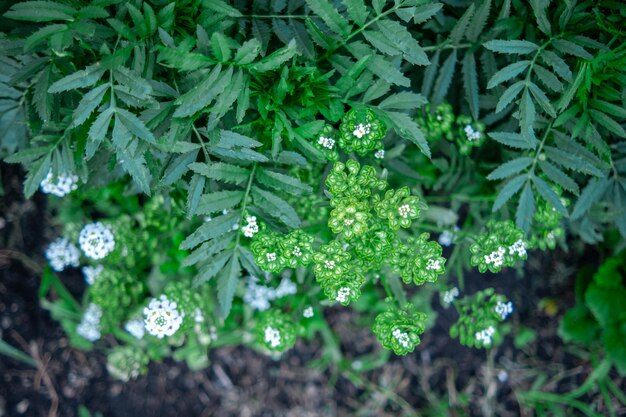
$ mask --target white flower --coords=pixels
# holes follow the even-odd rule
[[[63,271],[67,266],[78,267],[79,263],[80,253],[74,244],[71,244],[67,238],[59,238],[50,244],[45,252],[45,256],[48,260],[52,268],[56,271]]]
[[[309,306],[305,308],[303,312],[303,317],[308,318],[310,318],[314,316],[314,311],[312,307],[310,306]]]
[[[325,268],[328,269],[334,269],[336,265],[334,261],[332,260],[325,260],[324,263]]]
[[[275,293],[273,289],[262,285],[257,285],[258,278],[251,276],[248,282],[247,289],[243,299],[245,303],[249,305],[250,307],[259,311],[264,311],[270,308],[270,301],[275,298]]]
[[[332,138],[321,136],[320,136],[318,140],[318,144],[328,149],[333,149],[333,148],[335,144],[335,140]]]
[[[347,301],[351,293],[350,288],[346,287],[341,287],[343,288],[340,288],[337,295],[336,300],[337,301],[342,303]]]
[[[477,140],[481,138],[481,133],[478,131],[474,130],[473,126],[469,124],[465,126],[464,131],[467,137],[467,138],[470,142],[473,141]]]
[[[131,320],[126,323],[124,327],[126,331],[132,335],[134,337],[138,339],[142,339],[143,338],[145,334],[145,330],[143,321],[138,319],[139,320]]]
[[[237,230],[239,229],[239,225],[238,223],[234,223],[231,228],[233,230]]]
[[[496,304],[495,308],[495,312],[500,316],[502,320],[506,319],[507,316],[513,312],[513,304],[510,302],[505,303],[500,301]]]
[[[442,246],[450,246],[454,241],[456,233],[459,229],[458,226],[455,226],[453,231],[448,230],[444,230],[440,235],[438,239],[439,244]]]
[[[437,260],[432,259],[428,259],[427,263],[426,264],[426,269],[429,270],[439,270],[441,267],[441,262],[438,258]]]
[[[395,339],[405,348],[409,348],[410,346],[410,339],[407,333],[401,331],[400,329],[396,328],[393,332],[392,334]]]
[[[275,291],[275,298],[282,298],[286,296],[296,294],[297,288],[295,284],[288,278],[283,278],[280,283],[278,287]]]
[[[146,330],[151,334],[161,339],[165,336],[171,336],[179,329],[186,313],[177,311],[177,303],[168,300],[167,296],[161,295],[158,299],[153,297],[148,306],[144,308],[144,322]]]
[[[100,328],[100,323],[102,315],[102,309],[98,305],[91,303],[86,310],[81,320],[76,329],[77,333],[84,338],[88,340],[93,342],[97,340],[101,337]]]
[[[410,210],[411,208],[409,204],[404,204],[398,208],[398,212],[400,216],[404,218],[408,218],[410,213]]]
[[[201,308],[196,308],[194,318],[195,323],[201,323],[205,320],[203,312],[199,309]]]
[[[378,159],[383,159],[385,155],[385,153],[384,149],[380,149],[375,152],[374,157]]]
[[[442,301],[444,305],[446,308],[457,298],[459,294],[459,289],[456,287],[454,287],[449,290],[442,293]]]
[[[247,223],[242,229],[244,236],[250,238],[254,236],[259,230],[256,217],[254,216],[247,216],[246,221],[247,219]]]
[[[212,221],[212,218],[209,214],[208,216],[204,216],[203,218],[204,222],[208,222]]]
[[[492,264],[495,266],[493,267],[498,267],[502,266],[504,262],[504,258],[505,250],[503,247],[499,247],[498,250],[494,251],[490,254],[489,255],[485,255],[484,258],[486,264]]]
[[[103,265],[98,265],[94,266],[84,266],[81,270],[84,276],[85,280],[85,282],[89,285],[93,285],[98,277],[102,272],[104,269]]]
[[[495,334],[495,329],[493,326],[489,326],[488,328],[478,332],[476,332],[475,337],[477,341],[481,341],[485,345],[491,345],[493,335]]]
[[[229,210],[227,209],[223,209],[222,212],[223,215],[225,215],[229,213]]]
[[[371,125],[369,123],[365,125],[363,124],[359,124],[355,126],[353,131],[353,135],[360,139],[361,138],[366,135],[370,133]]]
[[[295,246],[292,251],[292,254],[297,257],[301,257],[302,256],[302,252],[299,246]]]
[[[281,338],[280,331],[277,329],[270,326],[266,326],[264,334],[264,339],[266,343],[268,343],[271,348],[275,348],[279,346],[281,342]]]
[[[79,235],[79,244],[86,256],[97,260],[105,257],[115,249],[115,240],[110,228],[102,223],[101,222],[97,222],[84,226]]]
[[[41,181],[40,186],[43,193],[55,195],[59,197],[62,197],[68,194],[72,191],[77,189],[78,177],[75,175],[63,174],[53,177],[52,171],[49,171],[46,177]]]
[[[272,253],[267,253],[266,256],[267,261],[270,262],[276,261],[277,257],[277,256],[275,252],[270,252]]]
[[[526,255],[526,248],[527,246],[525,242],[521,239],[519,239],[510,246],[509,246],[508,250],[509,254],[513,254],[515,253],[520,257],[522,257]]]

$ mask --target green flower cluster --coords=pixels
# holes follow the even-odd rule
[[[327,177],[325,183],[332,196],[331,201],[331,206],[333,206],[342,198],[353,198],[363,200],[369,198],[372,194],[372,189],[384,190],[387,186],[387,182],[383,180],[379,180],[374,167],[370,166],[364,166],[361,168],[360,164],[355,160],[349,159],[345,164],[341,162],[336,162]]]
[[[315,143],[316,148],[321,151],[325,158],[330,161],[335,163],[339,158],[339,154],[337,150],[337,133],[334,128],[330,125],[325,125],[320,132],[317,137],[317,141]]]
[[[488,348],[500,342],[501,338],[501,334],[498,328],[499,323],[503,322],[506,318],[513,310],[513,306],[504,295],[495,294],[493,288],[488,288],[471,296],[467,296],[452,302],[459,314],[459,318],[455,324],[450,328],[450,336],[453,338],[458,338],[461,344],[469,347]]]
[[[254,238],[250,247],[255,257],[255,260],[258,266],[265,271],[272,272],[278,272],[286,268],[294,268],[298,266],[306,266],[311,263],[313,254],[313,237],[309,235],[300,229],[295,229],[286,235],[282,235],[269,231],[264,231],[257,234]]]
[[[87,291],[92,302],[99,306],[103,310],[102,322],[102,327],[106,332],[113,328],[120,322],[125,319],[127,314],[130,309],[139,305],[146,295],[147,288],[143,280],[125,271],[106,266],[98,276],[93,285],[89,286]]]
[[[411,352],[419,345],[420,341],[419,335],[425,331],[426,314],[417,311],[414,305],[408,303],[401,309],[395,306],[390,306],[386,312],[381,313],[377,316],[373,327],[373,331],[384,348],[393,350],[396,355],[405,355]]]
[[[267,349],[273,352],[282,352],[293,347],[295,343],[297,330],[296,326],[289,316],[278,310],[270,310],[261,317],[256,326],[256,334],[258,342]]]
[[[377,118],[371,110],[362,108],[364,109],[353,109],[346,113],[343,118],[340,127],[339,146],[347,152],[354,152],[361,156],[363,156],[377,149],[383,148],[382,139],[386,134],[387,130],[383,122]]]
[[[458,127],[457,132],[456,140],[459,150],[462,155],[469,155],[474,147],[479,147],[485,142],[485,124],[479,121],[475,121],[469,116],[462,115],[457,118],[456,123]]]
[[[115,346],[107,356],[107,362],[106,366],[110,375],[119,380],[126,382],[146,373],[150,358],[145,352],[133,346],[128,345],[126,346]]]
[[[505,266],[514,266],[518,260],[523,260],[527,259],[527,245],[524,232],[516,227],[512,221],[498,221],[492,220],[487,223],[485,228],[481,234],[475,238],[475,242],[470,246],[471,258],[471,266],[478,266],[479,271],[483,273],[488,270],[494,273],[498,272]]]
[[[397,230],[401,227],[406,228],[410,227],[412,220],[418,218],[423,204],[417,196],[412,196],[408,187],[404,186],[396,190],[387,190],[382,201],[379,195],[373,196],[373,202],[376,213],[380,218],[388,221],[389,227],[393,230]]]
[[[542,200],[539,204],[535,212],[529,240],[529,247],[544,250],[548,249],[553,250],[556,246],[557,240],[564,236],[564,229],[562,225],[562,216],[559,212],[546,202]],[[561,199],[565,206],[569,205],[569,200]]]
[[[479,121],[474,121],[472,117],[464,115],[455,116],[452,107],[449,103],[441,103],[432,111],[430,105],[425,106],[423,114],[417,117],[417,121],[420,126],[428,138],[432,141],[437,141],[444,138],[449,141],[456,141],[459,150],[462,155],[468,155],[474,147],[479,147],[485,142],[485,124]]]
[[[411,281],[417,285],[421,285],[427,282],[435,282],[439,276],[445,272],[445,264],[446,260],[442,255],[442,248],[438,243],[428,240],[430,236],[428,233],[423,233],[417,239],[413,238],[409,238],[406,243],[398,243],[395,248],[391,262],[394,271],[399,272],[403,281],[408,285]]]

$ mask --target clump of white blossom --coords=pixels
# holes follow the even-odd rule
[[[142,339],[145,334],[145,329],[144,324],[142,320],[137,319],[135,320],[131,320],[126,323],[124,327],[126,331],[134,337],[138,339]]]
[[[115,249],[115,241],[113,233],[109,227],[100,222],[97,222],[84,226],[79,235],[79,244],[85,255],[93,259],[98,260],[105,257]]]
[[[318,140],[318,144],[325,148],[329,149],[333,149],[333,148],[335,144],[335,140],[332,138],[328,137],[320,136]]]
[[[455,225],[454,230],[444,230],[440,235],[438,239],[438,243],[442,246],[450,246],[454,241],[456,236],[456,232],[458,232],[460,227],[456,226]]]
[[[404,218],[408,218],[410,211],[411,208],[409,204],[405,204],[399,207],[398,208],[398,212],[400,216]]]
[[[273,327],[269,326],[267,326],[264,331],[264,339],[267,344],[272,348],[274,348],[278,347],[281,343],[281,338],[280,331],[277,329]]]
[[[84,276],[85,280],[85,282],[89,285],[93,285],[98,277],[102,272],[104,269],[103,265],[97,265],[93,266],[84,266],[81,270]]]
[[[488,255],[485,255],[484,259],[486,264],[492,264],[496,267],[499,267],[503,265],[504,261],[504,256],[506,252],[505,248],[503,247],[499,247],[498,250],[494,251]]]
[[[429,270],[439,270],[441,266],[441,262],[438,258],[437,260],[432,259],[428,259],[427,263],[426,264],[426,269]]]
[[[443,292],[441,295],[442,302],[446,308],[450,306],[450,305],[459,295],[459,289],[456,287],[455,287]]]
[[[166,336],[171,336],[181,327],[185,313],[177,309],[177,303],[169,300],[166,295],[162,295],[158,298],[153,298],[144,310],[144,319],[145,329],[151,334],[161,339]]]
[[[62,197],[77,189],[78,176],[71,174],[61,174],[57,176],[53,176],[52,171],[49,171],[46,177],[41,181],[40,186],[42,192],[60,197]]]
[[[505,303],[501,301],[500,301],[496,304],[495,308],[495,312],[502,318],[502,320],[506,319],[507,316],[513,312],[513,306],[512,302],[509,302]]]
[[[251,276],[248,282],[247,289],[244,298],[244,302],[250,306],[250,307],[259,311],[264,311],[270,308],[270,302],[276,299],[282,298],[286,296],[295,294],[298,291],[296,285],[288,278],[283,278],[277,288],[274,288],[258,284],[258,278]]]
[[[204,315],[201,309],[200,308],[196,308],[194,316],[194,322],[197,323],[201,323],[205,321]]]
[[[410,346],[410,339],[408,334],[404,332],[403,333],[400,329],[396,328],[392,333],[393,337],[405,348],[409,348]]]
[[[364,124],[360,123],[354,127],[353,134],[355,136],[360,139],[361,138],[367,134],[369,134],[371,130],[371,125],[370,123]]]
[[[314,315],[314,311],[312,307],[311,306],[307,306],[304,310],[303,313],[303,317],[306,318],[312,318]]]
[[[476,340],[483,342],[484,345],[491,345],[493,335],[495,334],[495,328],[492,326],[490,326],[482,331],[476,332],[475,336]]]
[[[471,124],[469,124],[465,126],[464,131],[468,139],[470,142],[481,139],[481,135],[480,131],[475,130]]]
[[[79,266],[80,253],[75,245],[74,245],[66,238],[61,237],[49,244],[49,245],[45,253],[45,256],[48,260],[52,268],[57,272],[62,271],[68,266],[77,267]]]
[[[350,288],[346,287],[341,287],[343,288],[340,288],[336,297],[336,301],[343,303],[347,301],[350,296],[351,293]]]
[[[379,149],[374,153],[374,157],[378,159],[383,159],[385,155],[385,153],[384,149]]]
[[[515,253],[520,257],[521,257],[525,256],[527,252],[526,251],[527,246],[525,242],[521,239],[520,239],[515,242],[508,248],[509,254],[515,254]]]
[[[100,323],[102,315],[102,308],[93,303],[90,303],[76,329],[77,333],[84,338],[93,342],[101,338],[100,327]]]
[[[257,218],[254,216],[247,216],[246,219],[247,223],[243,228],[242,226],[242,231],[245,237],[251,238],[252,237],[257,233],[258,233],[259,229],[257,222]]]

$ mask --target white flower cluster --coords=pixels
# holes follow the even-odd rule
[[[115,242],[113,234],[109,227],[100,222],[97,222],[84,226],[79,235],[79,244],[85,255],[93,259],[98,260],[105,257],[115,249]]]
[[[353,131],[353,135],[360,139],[361,138],[367,134],[369,134],[371,130],[371,124],[367,123],[368,124],[359,124],[355,126]]]
[[[437,260],[430,259],[429,258],[426,264],[426,269],[429,270],[439,270],[441,266],[441,262],[438,258]]]
[[[85,282],[89,285],[93,285],[98,277],[104,269],[103,265],[97,265],[95,266],[84,266],[81,270],[84,276],[85,280]]]
[[[479,332],[476,332],[475,337],[477,341],[482,341],[484,345],[491,345],[493,335],[495,334],[495,329],[493,326],[489,326],[488,328],[483,330]]]
[[[318,140],[318,144],[328,149],[333,149],[333,148],[335,144],[335,140],[332,138],[328,137],[320,136]]]
[[[374,153],[374,157],[378,159],[383,159],[385,155],[385,150],[383,149],[379,149]]]
[[[40,185],[42,192],[48,194],[52,194],[59,197],[62,197],[68,194],[72,191],[77,189],[78,178],[76,175],[62,174],[55,177],[53,176],[52,171],[49,171],[46,177],[41,181]]]
[[[311,306],[307,306],[304,310],[303,313],[303,317],[306,318],[312,318],[314,315],[314,311],[312,307]]]
[[[276,253],[274,252],[269,252],[271,253],[267,253],[266,256],[267,261],[270,262],[276,261],[277,257]]]
[[[194,322],[197,323],[203,323],[205,320],[204,314],[200,308],[196,308],[194,315]]]
[[[77,333],[84,338],[88,340],[93,342],[97,340],[101,337],[100,328],[100,323],[102,315],[102,309],[98,305],[91,303],[86,310],[81,320],[76,329]]]
[[[410,205],[408,204],[404,204],[398,208],[398,212],[400,216],[404,218],[408,218],[410,213]]]
[[[336,300],[337,301],[342,303],[347,301],[350,296],[351,292],[350,288],[346,287],[341,287],[343,288],[340,288],[337,295]]]
[[[392,334],[395,339],[405,348],[409,348],[410,346],[410,340],[409,336],[406,332],[402,332],[400,329],[396,328],[393,332]]]
[[[134,337],[138,339],[142,339],[145,335],[145,331],[144,324],[142,320],[137,319],[135,320],[131,320],[126,323],[124,327],[126,331]]]
[[[442,301],[445,307],[449,307],[452,302],[459,296],[459,289],[456,287],[454,287],[449,290],[443,292],[442,295]]]
[[[331,269],[331,270],[335,268],[336,264],[335,265],[335,261],[331,260],[325,260],[324,263],[324,267],[327,269]]]
[[[500,301],[496,304],[495,308],[495,312],[502,318],[502,320],[506,319],[507,316],[513,312],[513,304],[510,302],[505,303]]]
[[[508,248],[509,254],[512,254],[517,253],[518,257],[522,257],[526,255],[526,248],[527,246],[525,242],[521,239],[520,239],[515,242]]]
[[[65,267],[70,266],[75,267],[79,266],[80,251],[72,244],[71,244],[67,238],[59,238],[50,244],[45,252],[45,256],[54,270],[58,272],[63,271]]]
[[[506,252],[504,248],[503,247],[499,247],[497,251],[493,251],[490,255],[485,255],[484,258],[486,264],[493,264],[495,268],[496,267],[499,267],[503,265],[504,261],[504,256]]]
[[[281,342],[281,338],[280,331],[277,329],[270,326],[267,326],[265,329],[264,336],[265,342],[268,343],[271,348],[275,348],[279,346]]]
[[[448,230],[444,230],[440,235],[438,239],[438,243],[442,246],[450,246],[454,241],[456,236],[456,232],[460,231],[459,230],[459,226],[455,226],[453,231]]]
[[[254,309],[260,311],[264,311],[270,308],[270,302],[276,299],[282,298],[286,296],[295,294],[298,291],[296,285],[288,278],[283,278],[277,288],[273,288],[258,284],[258,278],[251,276],[249,280],[246,292],[244,296],[244,302]]]
[[[473,125],[469,124],[465,126],[464,131],[466,135],[468,140],[471,141],[479,140],[481,137],[481,133],[478,131],[474,130]]]
[[[247,216],[246,219],[247,223],[242,229],[244,236],[250,238],[254,236],[259,230],[259,228],[257,222],[257,218],[254,216]]]
[[[162,295],[158,299],[153,297],[148,306],[144,308],[144,318],[145,329],[151,334],[161,339],[165,336],[171,336],[179,329],[186,313],[177,311],[177,303],[169,300],[166,295]]]

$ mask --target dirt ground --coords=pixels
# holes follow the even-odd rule
[[[574,275],[579,257],[559,251],[546,255],[533,253],[523,277],[510,272],[496,276],[475,274],[466,275],[466,293],[492,286],[508,295],[516,305],[511,332],[502,345],[489,353],[463,347],[446,335],[456,313],[433,304],[439,313],[435,327],[426,332],[418,349],[405,357],[394,357],[382,367],[363,373],[311,368],[308,362],[321,356],[321,341],[300,342],[278,362],[245,347],[227,347],[211,350],[209,357],[211,365],[203,371],[191,371],[186,365],[172,361],[151,364],[147,375],[127,383],[120,383],[107,374],[104,355],[97,352],[82,352],[70,347],[62,329],[39,304],[37,293],[44,248],[55,236],[45,209],[46,197],[39,195],[27,202],[21,195],[22,174],[14,166],[0,165],[5,194],[0,201],[0,337],[12,345],[28,351],[38,364],[37,369],[0,355],[0,416],[76,416],[81,405],[106,417],[171,416],[245,416],[254,417],[287,416],[302,417],[325,416],[533,416],[533,407],[521,407],[518,394],[526,390],[542,375],[547,377],[542,389],[560,394],[578,387],[592,370],[588,357],[564,345],[557,333],[559,318],[574,302]],[[357,314],[341,307],[327,311],[327,318],[341,339],[343,352],[348,357],[380,348],[371,332],[356,325]],[[538,337],[521,348],[514,347],[513,340],[523,327],[533,329]],[[72,292],[81,293],[83,284],[78,273],[63,278]],[[598,394],[581,399],[590,404],[601,401]],[[625,381],[613,376],[618,386],[626,387]],[[626,410],[617,409],[617,415],[626,415]]]

